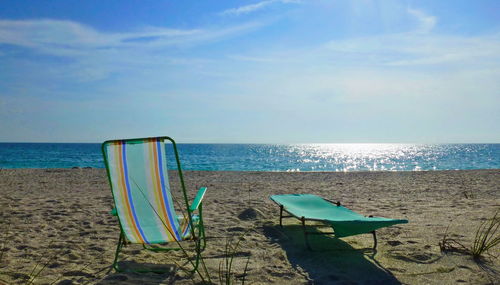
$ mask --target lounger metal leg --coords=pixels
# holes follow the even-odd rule
[[[373,249],[376,250],[377,244],[377,242],[376,231],[372,231],[373,236],[374,240],[374,244]]]
[[[306,245],[309,250],[313,250],[312,249],[308,241],[308,234],[306,230],[305,221],[305,217],[302,217],[301,220],[304,233],[304,236]]]
[[[281,228],[282,226],[282,222],[283,214],[282,216],[283,212],[283,205],[280,205],[280,215],[279,224]]]

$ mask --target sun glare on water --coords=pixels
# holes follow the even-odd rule
[[[290,155],[294,154],[301,158],[299,164],[314,171],[320,171],[334,167],[334,171],[386,171],[409,170],[421,170],[421,162],[430,162],[436,159],[435,155],[429,155],[429,149],[433,146],[427,145],[405,144],[382,144],[360,143],[354,143],[350,144],[310,144],[290,145],[288,151]],[[287,171],[301,171],[300,167]]]

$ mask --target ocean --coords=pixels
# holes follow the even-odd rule
[[[409,171],[487,169],[500,169],[500,144],[178,144],[179,151],[183,170],[228,171],[334,171],[338,172],[351,171]],[[81,167],[104,168],[100,144],[86,143],[0,143],[0,169],[21,168],[66,168]],[[176,169],[174,159],[171,155],[168,161],[169,168]],[[171,153],[173,149],[169,145],[166,152]]]

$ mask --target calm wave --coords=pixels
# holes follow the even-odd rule
[[[184,170],[217,170],[240,171],[407,171],[430,170],[500,169],[500,144],[437,144],[433,145],[423,144],[295,144],[285,145],[263,144],[178,144],[182,164]],[[61,168],[86,167],[103,168],[104,166],[99,144],[59,143],[0,143],[0,168]],[[170,156],[169,167],[174,168],[174,160]],[[170,146],[167,151],[172,151]]]

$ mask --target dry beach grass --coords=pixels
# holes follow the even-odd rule
[[[308,173],[230,172],[209,172],[187,171],[184,176],[192,196],[201,185],[209,188],[204,203],[205,222],[208,240],[203,256],[215,282],[227,243],[244,236],[234,258],[233,271],[237,278],[243,278],[243,272],[248,261],[247,273],[244,277],[247,284],[302,284],[306,283],[323,284],[337,283],[342,284],[492,284],[498,279],[499,260],[488,256],[476,262],[470,255],[460,251],[441,252],[439,244],[444,234],[464,244],[472,244],[477,227],[500,208],[500,170],[476,170],[470,171],[392,172]],[[26,284],[30,274],[45,266],[33,284],[191,284],[200,280],[194,275],[193,279],[175,264],[185,265],[180,252],[168,253],[141,252],[140,246],[132,245],[125,248],[124,263],[135,264],[158,264],[172,269],[170,274],[150,274],[117,273],[110,270],[119,233],[117,219],[108,213],[113,204],[104,169],[19,169],[15,170],[0,170],[0,284]],[[372,242],[371,235],[361,235],[340,240],[325,236],[318,236],[311,239],[314,251],[307,251],[298,220],[285,219],[283,229],[278,226],[279,208],[267,198],[272,194],[313,193],[332,200],[338,200],[350,208],[363,214],[408,219],[411,223],[378,230],[379,245],[376,253],[371,250]],[[490,255],[498,255],[498,246],[490,250]],[[178,189],[178,184],[173,180],[172,189]]]

